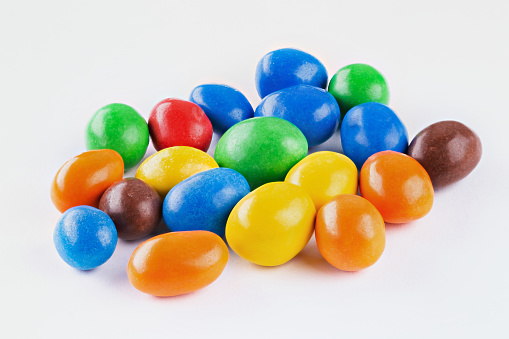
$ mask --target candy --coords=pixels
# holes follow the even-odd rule
[[[384,104],[388,104],[389,100],[389,90],[384,77],[374,68],[365,64],[351,64],[340,69],[332,78],[329,84],[328,90],[336,99],[339,105],[341,111],[342,117],[352,108],[357,105],[369,102],[376,102]]]
[[[307,155],[308,147],[306,139],[300,130],[288,121],[272,117],[260,117],[243,121],[230,128],[221,138],[216,147],[214,157],[219,166],[234,169],[243,175],[247,180],[251,188],[254,189],[266,183],[276,181],[282,181],[289,170],[299,161]]]
[[[339,269],[347,271],[358,271],[373,265],[381,256],[385,247],[385,227],[383,218],[374,206],[367,200],[356,195],[338,195],[322,207],[317,214],[315,230],[315,235],[318,249],[324,258],[332,265]]]
[[[195,148],[183,146],[178,146],[161,150],[148,158],[140,165],[134,177],[142,180],[156,190],[163,199],[170,190],[176,185],[182,181],[197,173],[218,167],[216,161],[208,154]]]
[[[360,173],[360,189],[361,195],[372,203],[378,209],[386,223],[404,223],[421,218],[430,211],[433,204],[434,193],[430,178],[424,168],[414,159],[404,154],[392,151],[384,151],[372,155],[364,164]]]
[[[347,157],[338,153],[325,151],[310,154],[294,166],[287,174],[285,181],[302,187],[309,195],[314,203],[316,210],[318,210],[333,197],[339,194],[356,194],[358,183],[358,171],[354,163]]]
[[[273,92],[296,85],[303,84],[319,87],[325,89],[327,85],[328,76],[325,68],[321,62],[311,55],[299,50],[288,48],[271,51],[263,57],[258,63],[256,70],[255,80],[258,93],[262,98]]]
[[[109,149],[117,151],[121,156],[124,162],[124,166],[126,170],[133,167],[139,163],[145,154],[149,143],[149,133],[147,123],[133,108],[127,105],[115,103],[106,106],[97,111],[90,121],[86,131],[86,140],[87,150]]]
[[[339,124],[340,112],[336,101],[332,95],[326,91],[320,88],[307,85],[296,85],[272,93],[265,97],[255,111],[255,116],[278,117],[286,120],[292,123],[302,131],[307,140],[309,147],[318,145],[329,139],[337,129]]]
[[[184,231],[203,230],[213,232],[220,236],[224,235],[225,228],[228,217],[230,213],[239,200],[250,192],[250,188],[245,178],[240,174],[232,169],[224,168],[217,168],[196,174],[178,184],[169,192],[164,201],[163,212],[164,221],[171,231]]]
[[[464,178],[473,171],[481,159],[482,153],[482,145],[478,136],[469,128],[460,122],[452,121],[441,121],[427,127],[416,135],[412,141],[408,149],[408,154],[415,159],[425,168],[429,175],[435,189],[447,186]]]
[[[134,287],[142,292],[156,296],[174,296],[189,293],[205,287],[215,281],[220,275],[226,266],[229,255],[227,246],[220,237],[213,233],[205,231],[192,231],[190,232],[176,232],[163,234],[150,239],[139,245],[132,254],[129,261],[127,271],[129,280]]]
[[[151,187],[139,179],[133,178],[127,178],[115,183],[107,189],[100,199],[99,205],[99,209],[103,211],[110,216],[114,223],[118,233],[118,237],[125,240],[134,240],[142,238],[151,233],[161,221],[161,216],[162,202],[157,192]]]
[[[110,150],[95,150],[85,152],[67,161],[59,170],[55,176],[50,191],[52,202],[59,211],[63,212],[72,207],[82,205],[88,205],[94,207],[98,207],[99,201],[105,190],[115,182],[121,180],[124,172],[124,168],[122,158],[116,151]]]
[[[359,169],[370,156],[380,151],[391,150],[404,153],[407,149],[408,144],[408,140],[406,128],[394,112],[388,107],[382,104],[374,102],[369,102],[353,107],[345,116],[340,131],[342,147],[345,155],[352,159]]]
[[[284,182],[274,182],[262,186],[247,195],[235,206],[228,219],[226,227],[226,239],[231,248],[241,257],[256,264],[266,266],[275,266],[283,264],[295,257],[307,244],[313,232],[314,227],[315,209],[313,202],[307,193],[298,186]]]
[[[190,146],[206,152],[210,145],[213,132],[212,124],[200,107],[192,102],[171,98],[160,101],[153,109],[148,120],[148,126],[154,147],[157,151],[167,148],[177,146]]]
[[[200,106],[210,120],[214,130],[218,133],[222,134],[235,124],[243,120],[253,117],[254,113],[252,106],[244,95],[239,91],[229,86],[214,84],[206,84],[197,87],[193,90],[190,97],[190,101]]]
[[[81,270],[89,270],[98,267],[107,261],[112,255],[115,249],[117,242],[117,234],[114,223],[108,215],[98,209],[88,206],[78,206],[69,209],[63,213],[56,226],[53,238],[57,251],[60,256],[68,265]]]

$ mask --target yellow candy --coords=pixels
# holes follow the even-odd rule
[[[336,152],[323,151],[311,154],[306,157],[296,164],[288,173],[286,177],[285,182],[291,183],[300,186],[309,194],[315,205],[317,211],[326,203],[335,196],[342,194],[356,194],[358,185],[358,172],[354,162],[344,155]]]
[[[170,190],[177,184],[195,174],[201,172],[214,168],[218,168],[218,165],[212,157],[206,153],[195,148],[184,146],[177,146],[164,149],[154,154],[148,158],[141,164],[136,173],[135,177],[143,181],[153,187],[163,199]]]
[[[284,182],[274,182],[266,184],[251,192],[238,202],[229,216],[226,227],[226,239],[231,248],[241,257],[256,264],[264,266],[277,266],[285,263],[298,254],[307,244],[314,230],[314,223],[316,211],[313,202],[307,193],[301,187]]]

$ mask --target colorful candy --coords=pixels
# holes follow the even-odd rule
[[[174,296],[189,293],[205,287],[215,281],[220,275],[226,266],[229,255],[227,246],[220,237],[213,233],[205,231],[192,231],[190,232],[177,232],[163,234],[150,239],[139,245],[132,254],[129,261],[127,271],[129,280],[134,287],[142,292],[156,296]]]
[[[81,205],[88,205],[94,207],[98,207],[99,201],[105,190],[115,182],[122,179],[124,171],[123,161],[121,156],[116,151],[110,150],[94,150],[85,152],[67,161],[59,170],[55,176],[51,188],[51,198],[54,205],[60,212],[64,212],[69,208]]]
[[[203,230],[213,232],[220,236],[224,236],[225,228],[228,217],[237,202],[250,192],[250,188],[245,178],[240,174],[232,169],[224,168],[216,168],[196,174],[178,184],[169,192],[164,201],[163,213],[164,221],[171,231],[184,231]]]
[[[58,253],[63,260],[69,265],[80,270],[89,270],[98,267],[107,261],[112,255],[116,247],[117,241],[117,234],[114,223],[108,215],[98,209],[88,206],[78,206],[69,209],[62,215],[55,228],[53,239]]]
[[[126,240],[134,240],[142,238],[153,232],[161,220],[162,201],[158,194],[153,188],[137,178],[126,178],[115,183],[106,190],[102,196],[99,203],[99,209],[108,214],[113,221],[117,230],[118,238]]]
[[[358,187],[358,171],[354,163],[347,157],[338,153],[325,151],[310,154],[294,166],[287,174],[285,181],[302,187],[309,195],[313,201],[317,211],[327,202],[336,195],[343,194],[356,194]]]
[[[154,148],[159,151],[166,148],[177,146],[186,146],[193,147],[206,152],[210,145],[213,133],[212,124],[203,111],[199,106],[191,102],[182,100],[169,98],[161,101],[153,108],[148,121],[148,125]]]
[[[386,223],[406,223],[423,217],[430,211],[433,204],[434,192],[432,184],[428,174],[424,168],[414,159],[404,154],[392,151],[384,151],[372,155],[364,164],[360,173],[360,189],[361,195],[372,203],[378,209]]]
[[[262,117],[245,120],[235,125],[222,136],[216,147],[214,157],[219,166],[234,169],[243,175],[247,180],[251,188],[254,189],[268,182],[283,181],[287,173],[295,164],[307,155],[308,147],[306,139],[300,130],[291,123],[282,119],[271,117]]]
[[[455,121],[441,121],[427,127],[416,135],[412,141],[408,149],[408,154],[415,159],[425,168],[429,175],[435,189],[447,186],[464,178],[473,171],[481,159],[482,153],[482,145],[480,140],[476,133],[462,123]]]
[[[263,98],[269,94],[282,89],[296,85],[303,84],[318,87],[325,89],[327,85],[328,76],[325,68],[321,62],[311,55],[299,50],[288,48],[284,48],[267,53],[258,63],[255,78],[256,86],[259,96]]]
[[[378,211],[367,199],[354,195],[338,195],[323,206],[319,211],[316,218],[315,235],[318,248],[323,257],[332,265],[339,269],[347,271],[358,271],[373,265],[381,256],[385,247],[385,227],[383,218]]]
[[[176,185],[182,181],[197,173],[218,167],[216,161],[208,154],[195,148],[183,146],[179,146],[164,149],[154,154],[145,160],[139,167],[134,177],[142,180],[156,190],[163,199],[170,190]]]
[[[127,105],[115,103],[106,106],[97,111],[88,124],[86,132],[86,140],[87,150],[111,149],[118,152],[121,156],[124,162],[124,166],[126,170],[131,168],[138,164],[146,153],[149,141],[149,132],[147,123],[143,117],[131,107]]]
[[[374,102],[370,102],[356,106],[348,111],[344,118],[340,131],[342,146],[345,155],[352,159],[356,166],[360,169],[366,160],[372,155],[381,151],[390,150],[405,153],[408,146],[408,140],[406,128],[394,112],[388,107],[382,104]]]
[[[252,118],[254,114],[253,108],[245,96],[239,91],[227,85],[211,84],[206,84],[197,87],[193,90],[190,97],[190,101],[200,106],[210,120],[214,130],[218,133],[222,134],[235,124],[246,119]]]
[[[328,90],[336,99],[339,105],[341,111],[342,117],[353,107],[368,102],[376,102],[384,104],[388,104],[389,100],[389,90],[385,78],[374,68],[365,64],[351,64],[340,69],[332,78],[329,84]]]
[[[332,95],[326,91],[317,87],[306,85],[296,85],[272,93],[265,97],[255,111],[255,116],[276,117],[284,119],[292,123],[301,130],[307,140],[309,147],[315,146],[325,142],[331,137],[338,128],[340,115],[338,104]]]
[[[241,257],[256,264],[264,266],[275,266],[283,264],[295,257],[307,244],[313,232],[314,227],[315,209],[313,202],[307,193],[298,186],[284,182],[273,182],[262,186],[247,195],[235,206],[228,219],[226,227],[226,238],[231,248]]]

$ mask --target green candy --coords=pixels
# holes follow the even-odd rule
[[[131,107],[124,104],[115,103],[103,107],[97,111],[88,124],[86,131],[86,144],[87,150],[109,149],[117,151],[123,159],[125,170],[133,167],[138,164],[145,154],[149,143],[149,132],[147,123],[141,115]]]
[[[389,90],[385,78],[374,68],[365,64],[351,64],[340,69],[332,78],[329,84],[328,90],[335,98],[340,108],[341,116],[341,121],[348,111],[355,106],[368,102],[376,102],[384,104],[388,104],[389,100]]]
[[[234,169],[243,175],[247,180],[252,191],[267,182],[283,181],[287,173],[293,166],[307,155],[308,147],[306,138],[296,126],[285,120],[273,117],[261,117],[245,120],[234,125],[219,140],[216,147],[214,157],[219,166]]]

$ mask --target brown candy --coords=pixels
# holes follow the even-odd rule
[[[427,127],[417,134],[410,144],[408,149],[407,154],[414,158],[425,168],[429,175],[435,189],[447,186],[464,178],[475,168],[481,159],[482,151],[482,147],[480,139],[471,129],[459,122],[455,121],[441,121]]]
[[[144,182],[136,178],[127,178],[115,183],[105,191],[99,202],[99,208],[110,216],[116,227],[119,238],[126,240],[134,240],[142,238],[152,232],[160,222],[162,217],[162,202],[157,192],[150,186]]]

